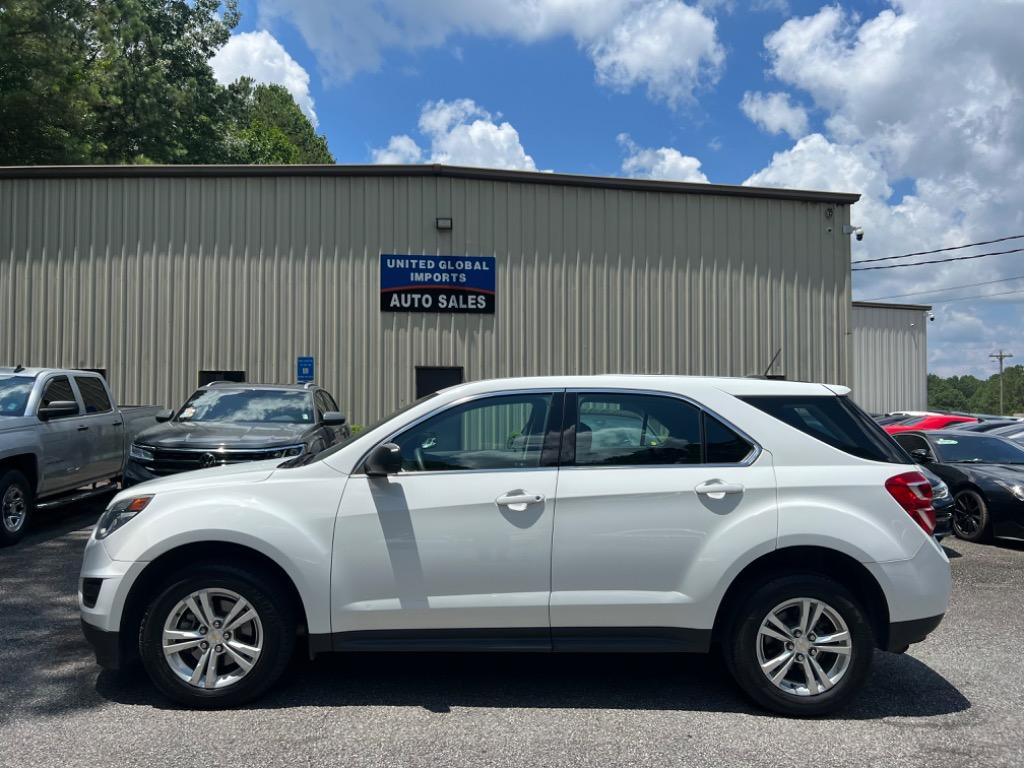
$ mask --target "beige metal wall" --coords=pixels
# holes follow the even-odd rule
[[[178,404],[195,386],[199,369],[245,369],[250,381],[293,381],[297,355],[315,355],[318,381],[332,390],[353,421],[365,424],[413,398],[415,365],[464,365],[467,379],[534,374],[613,372],[744,375],[763,372],[777,348],[782,352],[772,371],[797,379],[847,383],[849,363],[849,238],[840,232],[849,219],[848,204],[412,175],[404,176],[286,176],[0,179],[0,363],[107,368],[115,393],[126,403]],[[497,310],[495,315],[397,314],[379,312],[379,253],[497,256]],[[437,215],[454,218],[450,233],[435,229]]]
[[[923,410],[927,408],[927,331],[929,306],[871,304],[854,302],[852,308],[853,353],[852,394],[856,402],[871,413],[886,413],[896,410]]]

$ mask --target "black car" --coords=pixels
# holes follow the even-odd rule
[[[1007,439],[987,434],[965,433],[954,429],[922,432],[905,432],[892,436],[917,461],[939,476],[948,486],[956,501],[951,528],[958,537],[971,541],[982,541],[994,536],[1024,537],[1024,447]]]
[[[271,385],[225,382],[215,382],[199,388],[178,411],[163,411],[157,415],[158,425],[141,432],[133,441],[124,477],[125,484],[130,485],[170,474],[234,463],[299,456],[316,453],[349,436],[351,432],[332,395],[317,385]]]
[[[945,482],[925,466],[919,465],[919,468],[931,485],[933,495],[932,504],[935,512],[936,522],[934,533],[935,538],[940,541],[951,533],[952,518],[955,502]]]

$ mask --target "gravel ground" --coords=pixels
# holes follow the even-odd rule
[[[101,503],[48,514],[25,543],[0,551],[0,766],[289,766],[489,766],[778,765],[814,763],[835,766],[1019,766],[1024,764],[1024,668],[1020,653],[1024,627],[1024,544],[978,546],[948,539],[954,579],[953,606],[940,628],[924,643],[902,656],[878,653],[868,686],[852,708],[827,720],[800,721],[771,717],[753,708],[738,693],[720,663],[712,657],[601,655],[363,655],[294,662],[289,682],[247,710],[192,713],[161,700],[138,669],[118,674],[98,670],[80,633],[75,593],[82,548]]]

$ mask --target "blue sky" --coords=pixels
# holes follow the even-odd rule
[[[865,196],[852,213],[868,234],[863,243],[854,243],[854,258],[871,258],[1024,233],[1024,69],[1018,61],[1024,42],[1024,3],[989,0],[865,0],[832,4],[787,0],[359,0],[241,0],[242,23],[213,66],[220,79],[229,80],[244,72],[286,85],[325,135],[338,162],[445,162],[588,173],[855,191]],[[1021,326],[1024,294],[936,303],[936,322],[930,325],[930,367],[938,373],[990,373],[989,346],[1012,346]],[[1021,253],[927,267],[855,274],[855,295],[861,299],[932,290],[1024,275]],[[1024,288],[1023,280],[904,298],[927,302]]]

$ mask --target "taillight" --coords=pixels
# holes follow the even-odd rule
[[[936,518],[934,509],[932,505],[932,491],[930,483],[921,472],[907,472],[888,479],[885,484],[886,489],[900,505],[923,530],[929,535],[933,534],[936,524]]]

